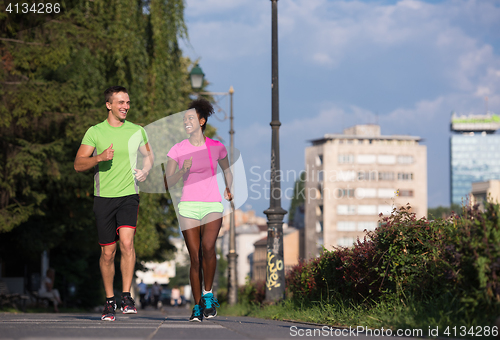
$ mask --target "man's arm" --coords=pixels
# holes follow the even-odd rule
[[[140,147],[139,148],[139,152],[142,154],[143,158],[143,168],[141,169],[133,169],[136,171],[135,176],[138,181],[141,182],[145,181],[154,163],[154,155],[149,143],[146,143],[146,144]]]
[[[95,148],[89,145],[81,144],[76,156],[74,163],[74,169],[78,172],[82,172],[91,169],[96,166],[99,162],[106,161],[113,159],[114,151],[112,148],[113,144],[112,144],[102,153],[96,156],[91,157],[93,153]]]

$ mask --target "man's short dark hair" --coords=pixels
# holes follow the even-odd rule
[[[121,86],[112,86],[110,87],[104,91],[105,98],[105,102],[107,102],[111,103],[111,99],[113,95],[113,94],[121,92],[128,93],[126,88]]]

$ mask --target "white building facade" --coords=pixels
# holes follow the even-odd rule
[[[306,178],[305,189],[305,231],[302,258],[312,258],[317,256],[322,248],[331,249],[336,246],[351,246],[358,238],[363,239],[366,230],[373,230],[378,226],[381,214],[388,216],[393,210],[410,204],[412,211],[416,213],[417,218],[427,215],[427,155],[426,146],[420,144],[420,137],[401,135],[382,136],[378,125],[358,125],[345,130],[343,134],[326,135],[322,139],[312,140],[312,146],[306,148],[305,153]]]

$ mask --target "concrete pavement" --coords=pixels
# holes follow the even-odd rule
[[[92,313],[70,314],[62,313],[18,314],[0,313],[0,339],[11,340],[96,340],[119,339],[123,340],[198,339],[282,339],[305,338],[341,338],[352,337],[354,333],[331,328],[299,323],[259,319],[247,317],[228,317],[220,316],[200,322],[188,322],[190,314],[190,309],[169,307],[162,310],[155,310],[151,309],[141,310],[135,315],[116,313],[116,322],[100,321],[100,313]],[[387,336],[371,336],[365,333],[356,333],[365,340],[387,338]],[[393,336],[389,338],[396,340],[400,337]],[[405,340],[411,339],[405,336]]]

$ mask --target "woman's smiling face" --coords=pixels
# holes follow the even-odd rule
[[[204,119],[199,119],[195,109],[191,109],[185,112],[183,120],[185,131],[189,134],[191,134],[199,129],[200,129],[204,122]]]

